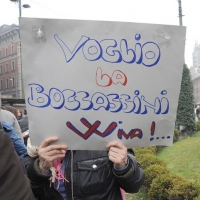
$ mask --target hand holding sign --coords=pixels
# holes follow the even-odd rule
[[[40,170],[44,173],[48,172],[52,166],[52,161],[59,158],[63,158],[65,156],[66,152],[67,146],[63,144],[49,145],[50,144],[58,140],[58,137],[50,137],[44,140],[39,148],[38,152],[39,158],[40,159],[39,166]]]
[[[108,149],[109,147],[109,151],[108,155],[111,162],[112,161],[114,164],[114,165],[117,169],[121,169],[126,167],[127,163],[127,149],[122,143],[118,141],[113,141],[115,142],[110,142],[107,146]]]

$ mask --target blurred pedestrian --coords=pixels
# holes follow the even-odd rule
[[[22,140],[23,142],[23,138],[21,130],[18,122],[16,117],[15,116],[12,111],[10,111],[6,110],[6,107],[5,106],[1,106],[0,113],[1,111],[1,115],[0,120],[8,122],[11,122],[13,127],[14,127],[14,128],[18,135]],[[1,101],[0,103],[1,105]]]
[[[22,112],[23,111],[19,110],[17,112],[17,119],[18,121],[22,119],[23,117]]]
[[[199,121],[200,119],[200,105],[198,103],[196,110],[196,115]]]
[[[18,110],[14,107],[6,105],[5,105],[2,107],[6,109],[5,110],[9,111],[14,114],[15,117],[18,118]]]
[[[28,118],[27,111],[25,108],[23,113],[24,115],[24,117],[20,120],[18,121],[21,129],[22,134],[24,141],[24,143],[27,147],[27,140],[29,137],[29,131]]]

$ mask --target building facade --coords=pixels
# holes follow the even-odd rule
[[[194,103],[200,102],[200,43],[199,45],[197,41],[196,40],[192,56],[193,60],[193,65],[190,69],[190,73],[193,85],[194,93]]]
[[[196,77],[200,76],[200,72],[199,72],[198,68],[196,68],[192,66],[190,69],[190,73],[191,77],[192,80],[198,78]]]
[[[192,55],[193,57],[193,67],[199,69],[200,69],[200,43],[199,45],[197,41],[196,40],[194,50]]]
[[[192,80],[194,92],[194,101],[195,103],[200,102],[200,76]]]
[[[14,24],[10,25],[4,25],[0,26],[0,91],[2,98],[23,98],[22,74],[21,59],[21,55],[19,26],[18,26]]]
[[[200,43],[199,45],[197,41],[196,40],[192,56],[193,60],[193,65],[190,69],[191,78],[194,79],[195,79],[200,76]]]

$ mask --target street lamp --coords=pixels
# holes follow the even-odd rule
[[[28,4],[23,4],[22,7],[26,8],[30,8],[30,5]]]
[[[21,70],[20,75],[21,73],[21,84],[22,98],[24,97],[24,91],[23,84],[22,71],[21,56],[21,44],[20,39],[18,44],[19,46],[19,55],[18,64],[19,62],[21,63],[17,66],[20,66]],[[26,8],[30,8],[30,5],[29,4],[25,4],[21,5],[21,0],[9,0],[12,2],[18,3],[19,5],[19,16],[20,18],[22,14],[21,13],[21,7]],[[19,34],[19,39],[20,37],[20,32]],[[17,94],[17,89],[16,91],[16,96]]]
[[[179,25],[182,26],[182,17],[185,15],[182,15],[182,9],[181,0],[177,0],[179,5],[179,17],[178,15],[179,19]]]
[[[18,3],[19,5],[19,17],[21,17],[21,7],[25,8],[30,8],[30,5],[28,4],[24,4],[21,6],[21,0],[9,0],[12,2]]]

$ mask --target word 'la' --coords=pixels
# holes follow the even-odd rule
[[[99,86],[103,87],[107,87],[113,84],[115,84],[115,85],[119,83],[123,85],[124,87],[127,83],[127,77],[123,72],[119,70],[115,70],[112,74],[112,76],[110,76],[107,74],[103,74],[102,72],[102,68],[100,67],[98,67],[96,73],[96,84]]]
[[[82,35],[78,42],[75,44],[73,49],[70,49],[68,45],[55,33],[54,38],[62,50],[66,63],[70,62],[75,56],[78,52],[82,53],[83,57],[88,61],[96,61],[101,59],[106,62],[111,63],[119,63],[123,62],[127,64],[131,64],[135,63],[137,64],[141,64],[147,67],[152,67],[158,64],[161,54],[159,46],[154,42],[148,41],[143,44],[140,43],[141,35],[136,33],[135,38],[136,44],[130,44],[126,39],[122,39],[119,41],[114,40],[116,39],[108,38],[99,41],[84,35]]]

